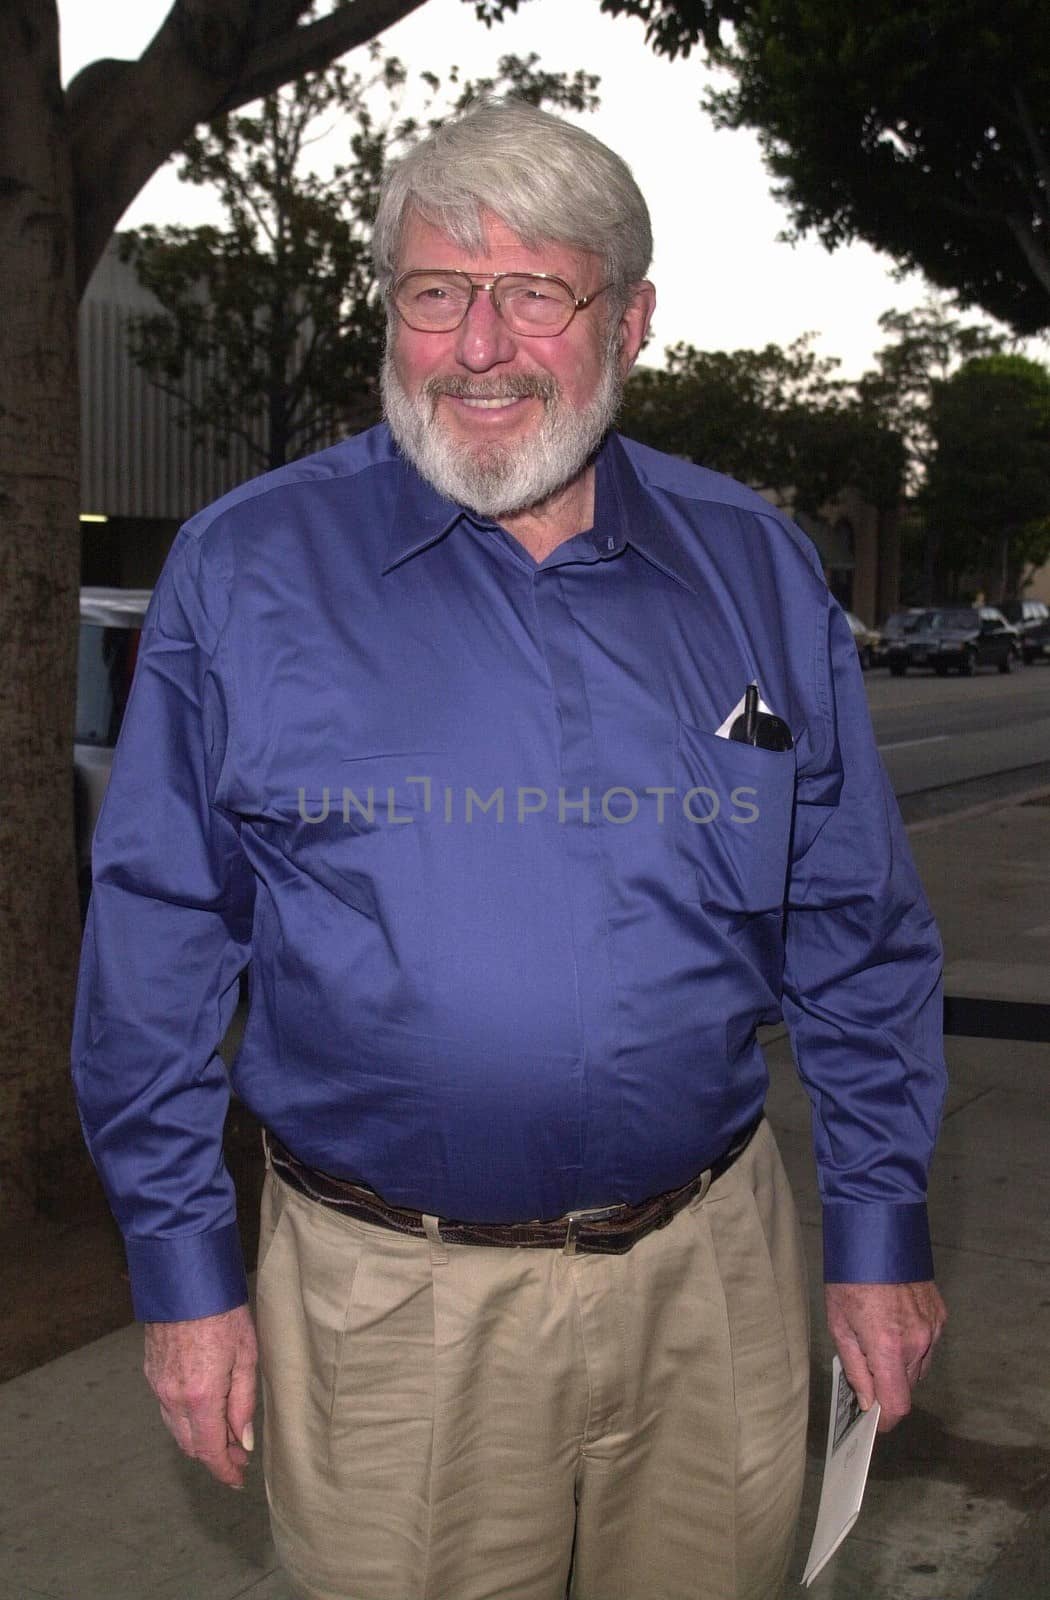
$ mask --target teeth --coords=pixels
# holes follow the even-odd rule
[[[499,398],[462,396],[463,403],[473,407],[487,409],[496,409],[505,408],[515,403],[516,397],[507,397]]]

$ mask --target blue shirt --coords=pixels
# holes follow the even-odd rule
[[[902,1282],[931,1276],[924,1187],[944,1090],[938,943],[873,739],[854,644],[806,539],[768,503],[734,482],[612,436],[598,458],[595,524],[537,564],[507,533],[438,496],[403,460],[382,427],[239,488],[182,529],[155,593],[97,838],[75,1032],[74,1073],[86,1135],[126,1239],[137,1315],[151,1321],[211,1314],[245,1298],[232,1188],[220,1151],[229,1080],[216,1050],[236,1004],[238,976],[251,957],[250,1012],[231,1080],[240,1099],[307,1164],[370,1184],[390,1202],[461,1220],[520,1220],[652,1196],[703,1170],[760,1111],[768,1082],[755,1028],[784,1014],[812,1105],[830,1278]],[[764,751],[717,735],[751,681],[795,735],[792,751]]]

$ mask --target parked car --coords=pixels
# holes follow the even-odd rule
[[[911,628],[888,648],[887,661],[892,675],[901,676],[911,667],[930,667],[938,676],[945,676],[951,669],[970,677],[980,665],[995,665],[1001,673],[1008,673],[1023,662],[1020,634],[995,607],[968,607],[948,605],[924,610]]]
[[[74,754],[74,796],[78,884],[82,916],[86,910],[91,883],[90,849],[92,837],[109,778],[115,746],[132,681],[143,620],[152,593],[148,590],[125,590],[105,588],[82,588],[80,595],[77,695]]]
[[[856,614],[846,610],[845,616],[853,635],[862,669],[866,671],[872,666],[874,661],[873,648],[878,638],[876,631],[868,628]]]
[[[1050,617],[1046,620],[1037,624],[1022,636],[1022,645],[1027,662],[1031,663],[1041,659],[1050,660]]]
[[[898,610],[890,614],[875,635],[871,648],[872,666],[883,666],[888,664],[888,655],[891,645],[905,636],[923,614],[922,607],[906,607]]]
[[[1035,599],[1019,599],[1005,602],[999,607],[1006,619],[1018,629],[1021,637],[1022,651],[1026,665],[1043,655],[1050,656],[1050,607],[1045,602]]]

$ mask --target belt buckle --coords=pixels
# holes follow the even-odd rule
[[[709,1166],[699,1176],[699,1182],[696,1192],[689,1200],[690,1208],[698,1205],[705,1199],[713,1181],[713,1168]]]
[[[604,1220],[624,1210],[622,1203],[604,1207],[585,1208],[567,1213],[563,1220],[566,1224],[566,1236],[561,1253],[571,1256],[577,1254],[577,1242],[580,1225],[590,1221]]]

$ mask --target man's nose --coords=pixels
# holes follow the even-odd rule
[[[516,341],[496,309],[491,291],[478,288],[463,322],[457,331],[456,356],[461,365],[472,371],[480,372],[512,359],[516,351]]]

